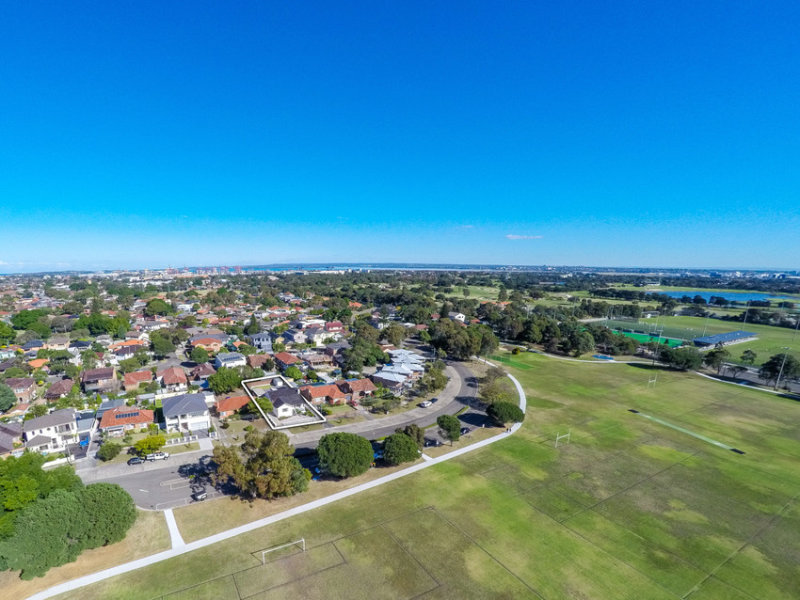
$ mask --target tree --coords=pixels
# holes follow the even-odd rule
[[[303,467],[293,455],[295,450],[284,433],[275,431],[258,432],[252,430],[246,434],[244,442],[239,451],[234,447],[216,447],[213,454],[213,459],[216,465],[214,480],[218,485],[227,483],[236,486],[242,494],[248,497],[269,499],[280,496],[287,496],[306,491],[311,476],[309,471]]]
[[[398,347],[403,342],[407,335],[406,328],[398,323],[392,323],[382,330],[382,336],[391,344]]]
[[[719,375],[719,373],[723,364],[727,361],[730,356],[730,352],[726,349],[722,348],[715,348],[708,351],[703,358],[703,363],[709,367],[715,369]]]
[[[158,298],[155,298],[148,301],[144,309],[144,311],[147,316],[164,315],[168,314],[171,310],[171,306],[163,300]]]
[[[230,392],[240,387],[242,379],[241,374],[235,369],[226,367],[222,367],[216,372],[208,377],[209,388],[217,394],[222,394]]]
[[[7,385],[3,383],[0,383],[0,412],[4,412],[8,410],[13,407],[17,403],[17,399],[12,389]]]
[[[122,540],[137,516],[132,498],[117,484],[99,483],[71,490],[57,489],[44,498],[39,499],[29,505],[16,516],[12,533],[0,541],[0,564],[3,568],[21,571],[20,577],[24,580],[43,575],[52,567],[74,561],[83,550],[99,547]]]
[[[509,402],[496,402],[487,408],[487,414],[493,421],[499,425],[504,425],[510,422],[522,422],[524,419],[524,413],[517,404]]]
[[[294,366],[290,366],[284,371],[284,375],[296,381],[304,378],[302,371],[298,367]]]
[[[190,357],[192,361],[199,364],[207,362],[209,359],[209,353],[203,348],[199,346],[193,348],[191,352]]]
[[[320,461],[320,468],[325,472],[338,477],[348,477],[360,475],[367,471],[372,463],[374,453],[370,442],[363,437],[350,433],[339,432],[322,436],[317,449]]]
[[[741,358],[742,362],[746,364],[751,365],[756,361],[757,355],[753,350],[747,349],[742,353]]]
[[[248,335],[253,335],[259,333],[259,326],[258,321],[254,313],[253,314],[248,325],[244,329],[244,333]]]
[[[499,402],[506,402],[511,401],[514,397],[514,393],[511,387],[510,380],[506,377],[495,379],[481,386],[481,392],[480,397],[483,402],[490,405]]]
[[[162,358],[175,351],[175,345],[172,340],[160,331],[157,330],[150,333],[151,348],[156,356]]]
[[[776,388],[779,383],[778,378],[784,379],[792,379],[800,375],[800,362],[794,356],[787,353],[782,353],[771,356],[759,369],[759,376],[768,382],[775,381]]]
[[[661,350],[660,359],[672,367],[681,370],[689,370],[696,369],[702,364],[703,358],[702,354],[695,348],[691,347],[682,347],[673,349],[664,345]]]
[[[118,542],[125,538],[126,533],[134,523],[137,517],[135,505],[132,498],[123,488],[116,484],[106,483],[94,483],[87,486],[81,490],[80,499],[88,521],[88,528],[85,538],[85,544],[87,548],[94,548]]]
[[[166,444],[166,440],[164,436],[160,434],[155,435],[150,435],[140,440],[134,444],[134,449],[138,455],[145,455],[157,452]]]
[[[416,441],[403,433],[396,433],[387,437],[384,443],[384,459],[388,464],[395,465],[416,460],[420,454]]]
[[[14,341],[16,337],[16,333],[13,328],[4,322],[0,321],[0,345],[8,344]]]
[[[109,461],[119,455],[122,449],[122,445],[116,442],[108,440],[104,442],[97,451],[97,457],[104,461]]]
[[[411,438],[420,449],[424,446],[424,430],[415,423],[411,423],[403,429],[396,429],[394,433],[402,433],[407,436]]]
[[[438,417],[436,422],[439,427],[447,439],[451,441],[451,443],[458,440],[460,437],[461,422],[455,416],[446,414]]]

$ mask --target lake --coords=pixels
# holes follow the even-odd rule
[[[713,292],[689,290],[680,290],[676,291],[670,291],[652,292],[666,295],[678,299],[687,296],[693,298],[699,295],[708,302],[712,296],[722,297],[729,301],[736,301],[744,304],[750,301],[760,301],[769,300],[774,302],[785,301],[791,301],[800,302],[800,299],[760,292],[742,292],[726,290],[722,290]]]

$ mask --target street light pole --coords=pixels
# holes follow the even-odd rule
[[[790,347],[783,347],[784,352],[783,354],[783,358],[779,372],[774,389],[777,390],[779,386],[780,381],[784,368],[787,356],[787,351]]]

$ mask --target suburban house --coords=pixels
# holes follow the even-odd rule
[[[363,378],[361,379],[346,380],[339,383],[343,390],[351,395],[352,400],[359,400],[372,395],[377,389],[373,382],[369,379]]]
[[[300,388],[300,392],[306,400],[315,405],[319,405],[327,403],[331,405],[339,405],[347,403],[351,399],[351,395],[343,390],[336,384],[319,384],[303,386]]]
[[[345,329],[343,324],[339,321],[333,321],[325,323],[324,328],[328,334],[340,334],[340,335],[345,333]]]
[[[74,380],[68,379],[63,379],[52,384],[47,391],[44,398],[49,401],[57,400],[66,396],[70,393],[74,384]]]
[[[291,417],[298,413],[306,413],[305,401],[299,390],[295,388],[281,387],[281,388],[270,390],[267,395],[273,405],[273,413],[280,419]]]
[[[188,380],[184,370],[174,365],[156,373],[162,388],[168,392],[186,391],[188,388]]]
[[[396,393],[401,392],[403,388],[408,380],[406,376],[395,373],[379,371],[381,372],[376,373],[371,376],[373,382],[382,386]]]
[[[271,356],[264,354],[254,354],[247,357],[247,363],[249,367],[256,368],[263,368],[267,361],[272,360]]]
[[[9,378],[4,381],[5,384],[11,388],[18,402],[23,402],[30,403],[36,396],[36,385],[33,378],[25,377],[20,378]]]
[[[262,332],[249,336],[250,344],[262,352],[272,353],[273,349],[272,344],[272,337],[270,333]]]
[[[304,352],[302,355],[302,359],[313,369],[322,369],[332,367],[334,363],[333,357],[321,352]]]
[[[21,444],[22,432],[22,426],[16,423],[0,423],[0,457],[5,457],[9,455]]]
[[[287,331],[282,334],[283,339],[287,343],[302,344],[307,343],[307,336],[305,331],[298,329],[293,329]]]
[[[244,355],[236,352],[231,352],[227,353],[219,353],[215,358],[214,366],[218,369],[222,367],[234,368],[235,367],[246,366],[246,359]]]
[[[250,402],[249,396],[244,395],[233,396],[222,399],[217,402],[215,406],[215,411],[219,418],[226,418],[231,416],[240,410]]]
[[[283,370],[284,370],[290,366],[292,366],[302,362],[299,358],[293,355],[286,352],[279,352],[274,355],[274,359],[277,365]]]
[[[111,400],[107,400],[101,403],[96,412],[96,420],[101,421],[105,413],[110,410],[126,406],[126,402],[124,398],[119,398]]]
[[[92,369],[83,372],[81,378],[81,382],[86,393],[97,392],[109,392],[118,390],[118,383],[116,379],[116,369],[112,367]]]
[[[136,372],[126,373],[124,376],[123,382],[125,391],[129,391],[138,389],[140,385],[152,381],[153,377],[151,370],[141,370]]]
[[[62,335],[55,335],[50,337],[46,345],[47,349],[52,350],[64,351],[68,349],[70,341],[68,336]]]
[[[202,348],[208,352],[215,353],[220,351],[224,345],[222,341],[216,338],[210,337],[202,337],[197,339],[190,342],[192,348],[198,347]]]
[[[46,415],[28,420],[23,423],[23,432],[25,443],[27,449],[45,454],[49,452],[63,452],[69,444],[77,444],[79,439],[74,407],[55,411]]]
[[[143,428],[154,422],[154,411],[135,407],[122,406],[105,411],[100,422],[99,429],[109,435],[116,436],[121,436],[126,431]]]
[[[463,313],[453,312],[452,311],[448,313],[448,318],[455,321],[459,322],[463,324],[465,323],[466,317]]]
[[[214,374],[216,370],[210,363],[206,362],[198,365],[190,371],[190,376],[193,381],[202,380],[206,380],[209,376]]]
[[[207,431],[211,425],[209,415],[209,411],[205,399],[205,395],[200,393],[191,393],[166,398],[162,400],[162,410],[165,429],[169,432],[191,433],[201,431]]]
[[[22,345],[22,348],[25,353],[34,352],[39,352],[37,351],[45,348],[45,343],[41,340],[31,340]]]

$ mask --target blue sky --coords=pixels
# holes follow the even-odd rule
[[[310,261],[379,261],[800,268],[800,35],[800,5],[795,2],[506,2],[225,3],[224,2],[18,2],[0,6],[4,32],[0,42],[0,272]]]

